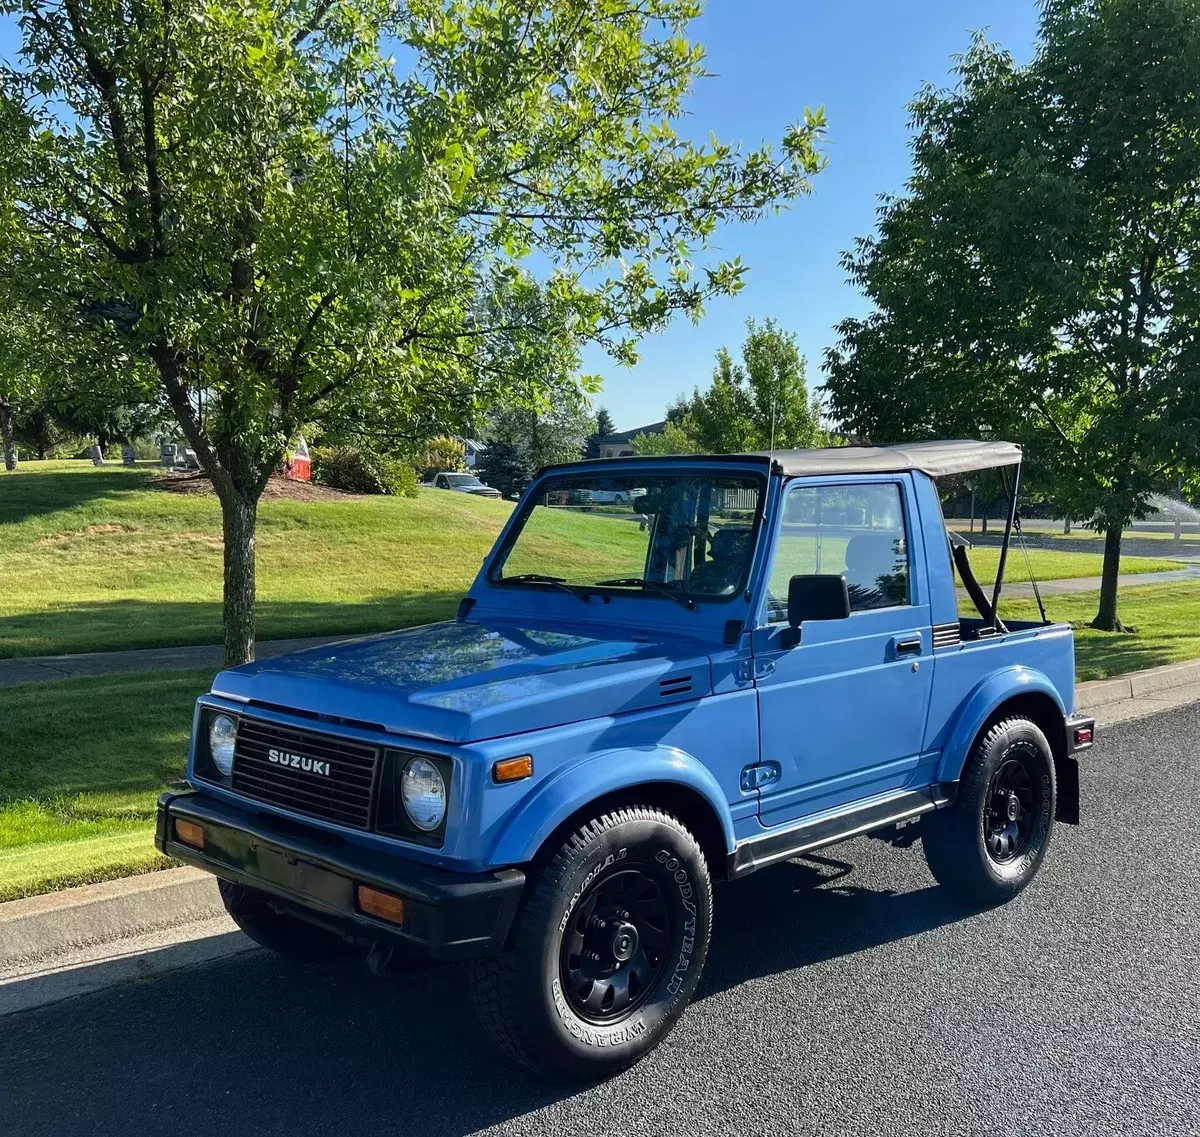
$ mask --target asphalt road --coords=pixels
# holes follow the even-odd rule
[[[450,970],[379,981],[358,967],[297,967],[259,952],[9,1017],[0,1023],[0,1132],[9,1137],[43,1134],[466,1134],[481,1130],[526,1134],[871,1134],[1200,1134],[1200,704],[1111,729],[1088,763],[1084,825],[1058,829],[1042,874],[1020,898],[1001,910],[965,915],[933,884],[918,847],[903,851],[866,839],[766,871],[719,893],[714,945],[697,1000],[667,1042],[638,1068],[607,1083],[583,1088],[541,1086],[497,1058],[475,1026],[460,975]]]

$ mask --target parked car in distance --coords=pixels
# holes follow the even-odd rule
[[[214,873],[230,915],[260,945],[305,960],[359,953],[377,973],[429,962],[466,961],[478,1018],[509,1057],[549,1076],[591,1079],[630,1066],[668,1035],[697,988],[713,928],[713,885],[865,833],[906,849],[918,835],[933,876],[968,905],[993,906],[1014,898],[1039,871],[1056,823],[1079,821],[1079,754],[1093,744],[1094,720],[1074,713],[1074,647],[1070,624],[1001,618],[998,608],[1009,536],[1015,527],[1020,448],[1004,442],[952,442],[743,455],[655,457],[574,463],[540,472],[505,525],[453,621],[350,640],[222,671],[196,706],[187,770],[191,790],[160,797],[155,844],[163,853]],[[1011,503],[995,586],[986,595],[972,573],[966,543],[946,533],[935,477],[1013,466]],[[595,510],[584,493],[642,490],[629,510]],[[986,946],[1027,958],[1030,945],[1012,936]],[[960,616],[953,565],[976,610]],[[938,998],[974,997],[949,985]]]
[[[439,472],[423,485],[427,488],[443,489],[490,498],[498,498],[502,496],[499,490],[486,485],[476,475],[460,472]]]

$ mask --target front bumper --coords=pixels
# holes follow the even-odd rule
[[[480,874],[460,873],[354,846],[336,835],[222,802],[199,793],[164,794],[159,798],[155,844],[163,854],[213,873],[220,878],[267,892],[286,910],[363,942],[383,941],[418,959],[452,961],[498,954],[508,933],[524,886],[524,873],[514,867]],[[402,897],[406,907],[402,925],[396,925],[360,912],[355,901],[357,884],[364,884]],[[176,818],[200,825],[205,833],[203,850],[179,842],[174,826]]]

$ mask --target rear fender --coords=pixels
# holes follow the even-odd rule
[[[667,783],[690,789],[705,800],[719,822],[728,854],[734,847],[734,834],[729,810],[718,782],[709,770],[689,754],[667,745],[601,751],[560,769],[523,804],[505,826],[486,858],[489,865],[510,865],[530,862],[551,834],[571,816],[590,802],[614,793],[635,789],[640,785]]]
[[[963,703],[942,753],[938,777],[941,782],[958,782],[971,747],[983,726],[1001,705],[1014,698],[1034,694],[1049,696],[1063,717],[1066,713],[1059,693],[1046,675],[1039,670],[1015,664],[992,673],[976,685]],[[1055,739],[1051,736],[1050,741],[1053,748]]]

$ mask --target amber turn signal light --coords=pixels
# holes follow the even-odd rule
[[[364,885],[358,885],[356,890],[358,907],[361,912],[398,925],[404,923],[405,903],[402,898]]]
[[[493,781],[500,784],[524,779],[530,777],[533,772],[533,760],[531,755],[525,755],[495,762],[493,769]]]
[[[203,849],[205,844],[205,831],[201,825],[178,818],[173,821],[176,840],[181,843],[197,849]]]

